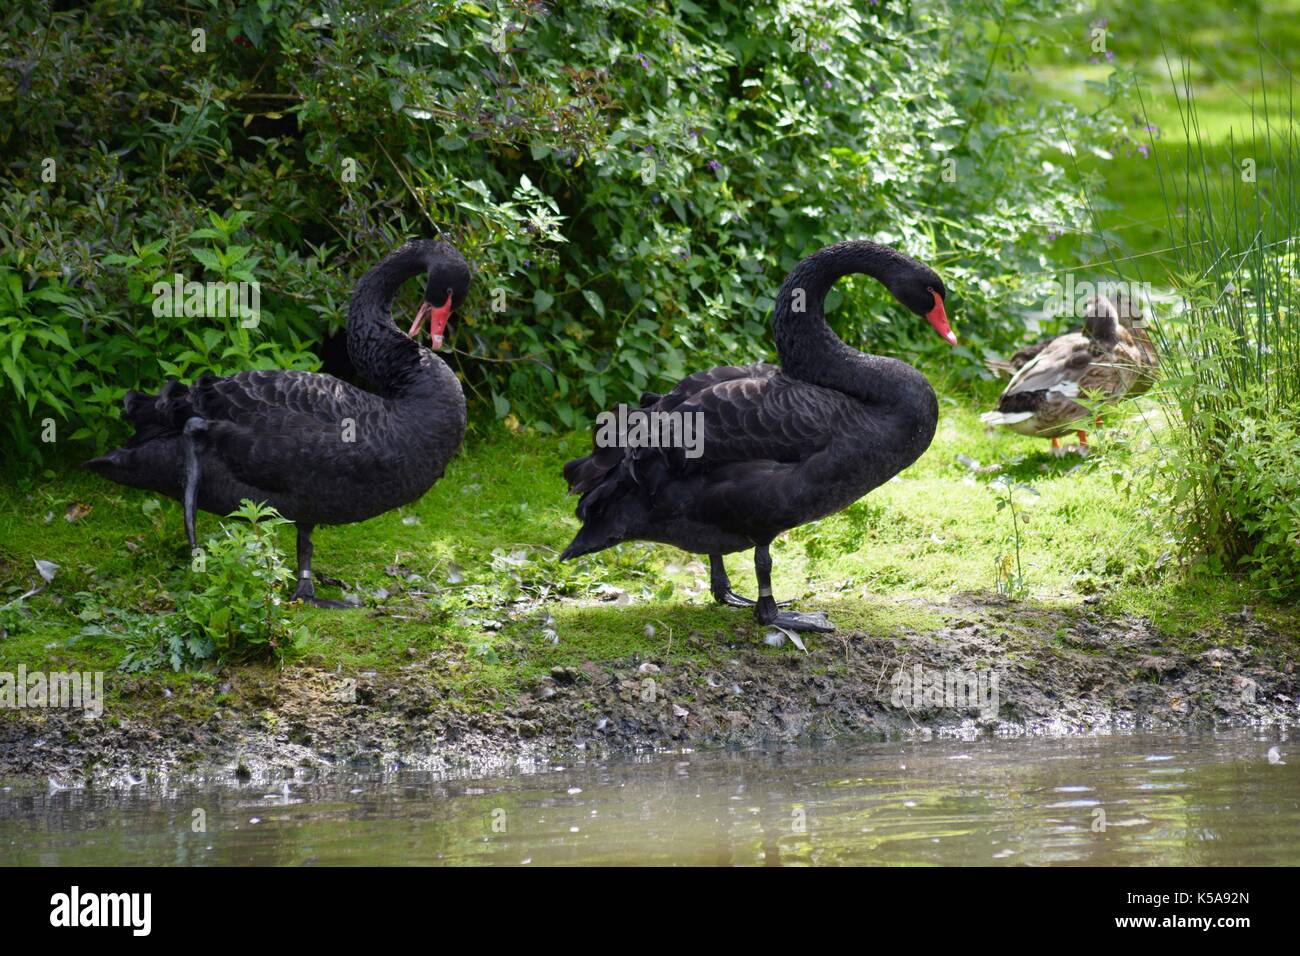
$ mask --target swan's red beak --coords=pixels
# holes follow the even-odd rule
[[[926,314],[926,318],[939,335],[951,345],[957,345],[957,339],[950,327],[942,299],[938,293],[931,290],[933,298],[933,308]]]
[[[432,342],[432,348],[437,351],[443,343],[444,332],[452,310],[452,295],[449,290],[445,303],[441,306],[435,306],[427,301],[422,302],[418,310],[414,321],[408,333],[411,338],[416,339],[427,315],[429,322],[429,326]]]

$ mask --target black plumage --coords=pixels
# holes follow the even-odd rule
[[[939,277],[927,267],[887,247],[860,240],[826,247],[798,264],[784,282],[775,301],[773,325],[780,365],[721,366],[687,376],[668,395],[643,395],[643,411],[703,413],[702,455],[689,459],[682,448],[594,448],[592,455],[569,462],[563,470],[571,492],[582,496],[576,512],[584,525],[562,556],[569,559],[629,540],[655,541],[710,555],[714,597],[725,604],[755,605],[759,621],[802,630],[831,630],[821,616],[780,613],[771,595],[769,544],[779,533],[843,509],[914,462],[931,443],[939,415],[935,394],[922,373],[895,359],[864,354],[844,344],[827,325],[823,309],[825,294],[839,277],[857,272],[873,276],[914,313],[925,316],[948,341],[954,341],[942,304],[946,291]],[[754,547],[760,598],[756,603],[731,593],[721,555]]]
[[[323,606],[342,606],[315,598],[310,574],[313,527],[366,520],[419,498],[436,482],[462,443],[466,426],[465,399],[455,374],[438,356],[415,341],[424,318],[429,315],[436,346],[450,311],[462,303],[472,280],[468,264],[455,249],[441,242],[413,241],[396,250],[364,275],[354,290],[348,313],[347,342],[351,362],[372,387],[370,392],[329,375],[288,370],[249,371],[223,378],[205,375],[189,387],[172,379],[156,395],[128,392],[124,414],[137,430],[124,446],[86,463],[88,468],[120,484],[156,491],[184,502],[191,547],[195,546],[193,509],[225,515],[238,508],[242,499],[265,502],[298,525],[298,598]],[[428,277],[424,298],[411,333],[397,329],[390,308],[400,285],[418,274]]]

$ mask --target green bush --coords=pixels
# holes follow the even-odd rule
[[[1294,592],[1300,583],[1300,422],[1293,413],[1282,415],[1262,402],[1253,406],[1242,404],[1235,428],[1221,445],[1221,457],[1212,465],[1212,477],[1222,497],[1214,507],[1225,539],[1241,542],[1240,563],[1263,589],[1281,597]]]
[[[342,325],[349,286],[377,258],[411,234],[443,234],[476,263],[478,279],[451,354],[477,410],[547,429],[582,425],[594,407],[668,385],[694,367],[770,357],[768,315],[777,286],[793,262],[821,245],[847,238],[871,237],[907,249],[940,269],[953,293],[959,375],[977,377],[984,349],[1005,347],[1023,333],[1015,304],[1028,293],[1026,274],[1043,270],[1050,234],[1081,217],[1058,144],[1064,128],[1076,144],[1108,136],[1108,119],[1018,97],[1013,81],[1039,26],[1064,0],[1000,0],[976,9],[952,2],[574,0],[565,3],[362,0],[353,3],[103,0],[67,12],[48,2],[16,5],[0,18],[0,336],[0,421],[24,458],[40,461],[45,417],[100,447],[118,435],[118,400],[127,387],[156,387],[165,376],[260,366],[315,367],[311,348]],[[913,358],[954,355],[867,279],[840,284],[829,302],[837,330],[852,343]],[[152,284],[179,272],[194,280],[246,274],[262,283],[262,324],[250,332],[214,321],[156,319],[149,308]]]

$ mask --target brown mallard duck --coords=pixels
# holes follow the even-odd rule
[[[1100,294],[1089,301],[1082,328],[1021,349],[1006,362],[989,362],[991,368],[1013,372],[1011,381],[1001,395],[996,409],[980,416],[987,425],[1005,427],[1022,434],[1051,438],[1053,449],[1060,450],[1060,437],[1071,431],[1077,432],[1081,453],[1087,450],[1087,432],[1079,426],[1095,414],[1077,400],[1088,395],[1099,395],[1103,401],[1114,402],[1147,390],[1159,359],[1142,323],[1140,308],[1125,295],[1117,295],[1114,301]]]

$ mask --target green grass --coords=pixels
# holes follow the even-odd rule
[[[473,706],[494,706],[554,667],[664,656],[695,657],[742,645],[773,654],[749,614],[711,605],[704,563],[672,548],[631,543],[571,564],[554,560],[577,527],[559,472],[562,461],[586,448],[586,435],[554,437],[499,433],[468,446],[431,493],[412,506],[358,525],[317,529],[316,568],[344,580],[376,607],[350,612],[293,609],[311,636],[291,658],[331,669],[387,670],[440,658],[447,687]],[[1091,434],[1096,454],[1053,458],[1045,441],[984,432],[975,404],[946,397],[934,445],[916,465],[844,512],[787,534],[774,547],[776,593],[827,612],[845,634],[860,632],[897,638],[933,631],[964,616],[953,595],[995,593],[997,561],[1012,547],[1009,515],[997,511],[991,473],[972,469],[992,465],[1035,488],[1022,545],[1028,596],[1019,607],[1035,620],[1065,613],[1089,593],[1114,610],[1150,615],[1175,635],[1204,634],[1255,597],[1236,578],[1186,579],[1170,564],[1154,570],[1165,543],[1152,535],[1115,482],[1154,452],[1153,434],[1140,416]],[[0,640],[0,669],[113,668],[129,646],[130,616],[166,611],[189,577],[179,506],[170,500],[146,514],[152,495],[120,488],[68,469],[24,487],[11,480],[0,489],[0,600],[9,601],[35,582],[35,558],[61,565],[52,587],[27,601],[12,633]],[[734,585],[741,594],[754,591],[750,554],[727,558]],[[1265,611],[1279,628],[1296,631],[1297,614],[1277,606]],[[75,503],[90,507],[88,515],[70,524],[63,515]],[[87,623],[102,625],[109,635],[78,638]],[[211,675],[178,675],[168,681],[211,680]],[[286,528],[281,545],[291,554],[292,530]],[[204,515],[201,527],[211,532],[218,519]]]
[[[1077,157],[1078,172],[1089,181],[1088,191],[1097,218],[1088,236],[1064,237],[1059,243],[1060,260],[1073,256],[1121,277],[1166,285],[1167,270],[1176,266],[1176,257],[1164,251],[1172,245],[1156,161],[1181,166],[1189,137],[1171,77],[1181,90],[1185,70],[1197,108],[1199,132],[1189,138],[1203,147],[1205,160],[1212,166],[1226,166],[1233,158],[1256,157],[1261,184],[1269,180],[1263,129],[1252,121],[1252,103],[1257,113],[1267,93],[1275,120],[1284,115],[1290,53],[1300,41],[1300,0],[1266,0],[1258,5],[1259,37],[1254,13],[1236,3],[1183,4],[1173,0],[1147,0],[1100,11],[1088,9],[1045,25],[1043,42],[1031,53],[1022,88],[1027,97],[1064,99],[1091,113],[1112,101],[1107,81],[1114,69],[1133,73],[1140,85],[1141,100],[1130,91],[1115,101],[1115,107],[1126,120],[1125,141],[1114,144],[1109,159],[1087,154]],[[1089,25],[1100,17],[1107,20],[1107,47],[1115,59],[1093,64]],[[1159,130],[1154,144],[1148,143],[1147,123]],[[1148,144],[1147,156],[1137,151],[1138,144]]]

